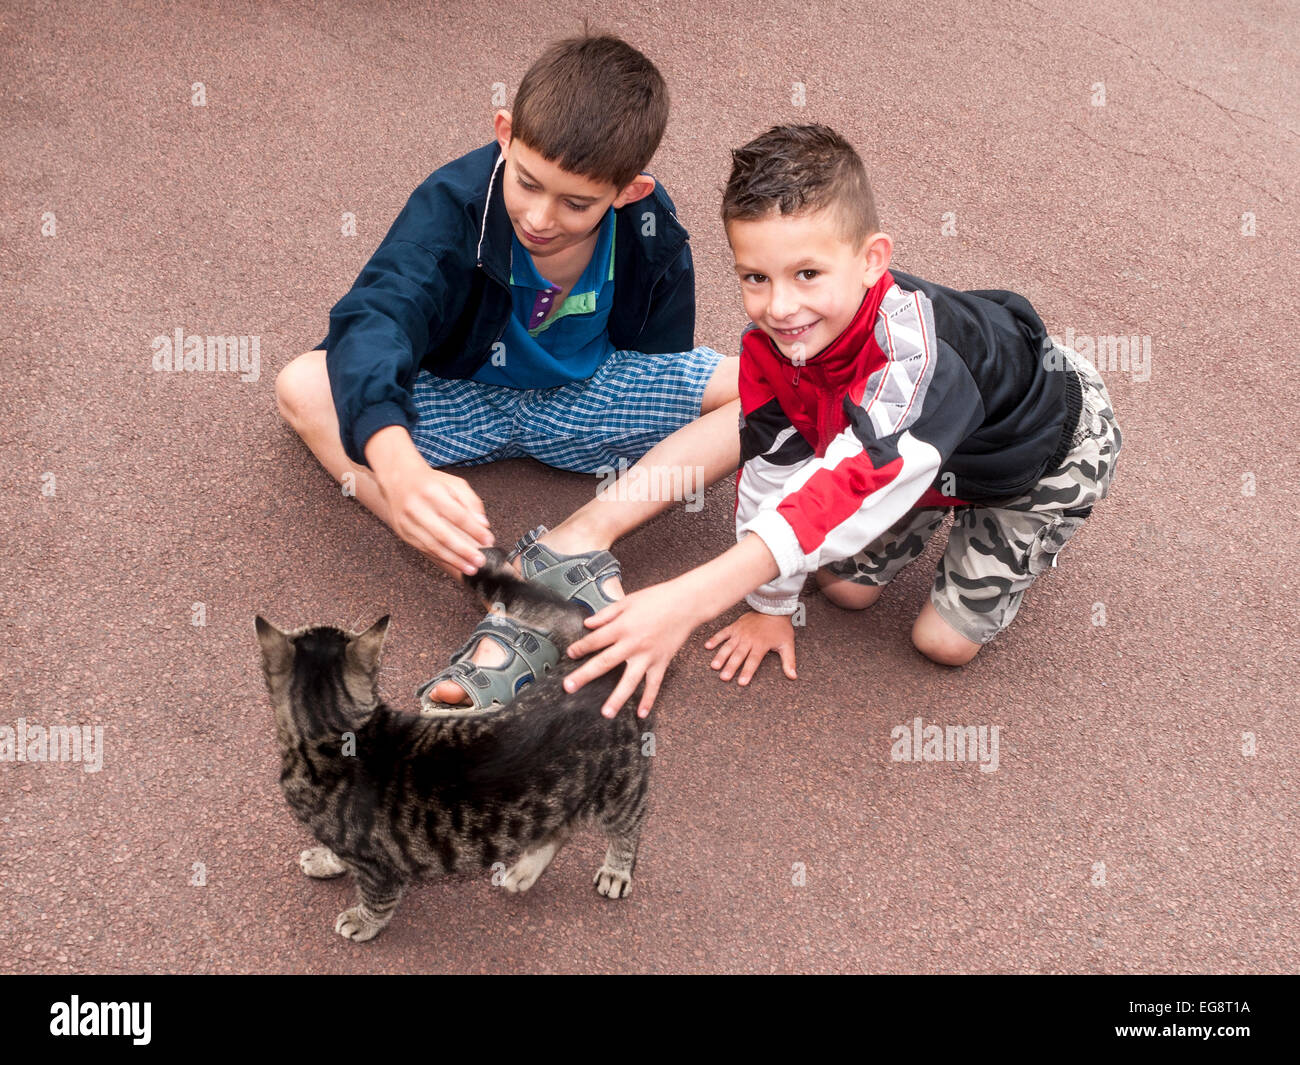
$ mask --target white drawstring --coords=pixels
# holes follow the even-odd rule
[[[492,191],[497,173],[504,159],[504,155],[500,155],[495,165],[490,179],[488,192],[484,205],[480,237],[476,251],[476,259],[481,265],[481,250],[486,228],[487,211],[491,200]]]

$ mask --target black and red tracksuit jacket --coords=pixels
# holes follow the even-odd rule
[[[888,270],[866,295],[852,322],[836,340],[801,366],[793,365],[761,330],[751,327],[743,336],[740,373],[742,467],[737,478],[736,537],[757,533],[778,562],[781,575],[746,598],[752,608],[767,613],[793,613],[805,574],[860,552],[914,507],[1002,502],[1023,494],[1066,457],[1082,398],[1076,373],[1043,356],[1053,347],[1041,320],[1024,297],[1002,290],[958,291]]]

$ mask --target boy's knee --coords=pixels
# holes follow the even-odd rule
[[[913,626],[912,641],[917,650],[936,663],[948,666],[960,667],[971,661],[980,650],[982,645],[969,640],[958,632],[938,614],[932,603],[928,601]]]
[[[871,606],[879,599],[884,586],[859,584],[835,577],[823,569],[817,572],[817,581],[825,597],[834,604],[844,609],[861,610]]]
[[[701,403],[701,415],[709,413],[714,410],[738,399],[739,357],[731,356],[719,361],[703,393]]]
[[[310,418],[311,414],[320,404],[322,387],[326,401],[332,402],[325,365],[325,351],[318,349],[306,353],[293,360],[282,369],[277,376],[275,386],[276,399],[281,416],[291,425],[297,426]]]

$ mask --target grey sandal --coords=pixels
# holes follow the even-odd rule
[[[450,666],[416,689],[416,695],[421,701],[421,712],[426,714],[486,711],[509,703],[523,686],[549,673],[560,659],[559,651],[544,633],[500,615],[488,615],[475,628],[466,642],[455,654]],[[472,662],[469,658],[481,639],[490,639],[508,653],[506,661],[496,666],[481,666]],[[440,682],[451,680],[464,689],[474,705],[441,703],[427,696]]]
[[[521,569],[524,579],[543,586],[564,598],[582,605],[591,615],[616,601],[605,592],[604,584],[611,579],[621,577],[621,567],[616,558],[606,549],[574,555],[561,555],[538,543],[537,539],[547,531],[546,526],[540,526],[525,535],[517,544],[507,562],[522,554]]]

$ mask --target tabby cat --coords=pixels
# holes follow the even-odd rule
[[[579,665],[562,651],[584,633],[582,608],[518,578],[498,550],[488,549],[489,562],[465,582],[524,625],[547,632],[562,654],[552,672],[530,684],[506,707],[424,715],[396,710],[379,699],[376,679],[388,615],[358,635],[320,626],[285,634],[259,616],[255,622],[281,753],[280,785],[291,808],[322,845],[303,852],[298,862],[306,875],[325,879],[350,871],[359,889],[360,902],[338,915],[334,931],[354,941],[370,940],[389,923],[405,887],[420,877],[484,867],[514,856],[502,885],[512,892],[526,891],[537,880],[575,827],[592,822],[608,837],[608,851],[594,881],[597,892],[612,899],[628,896],[646,804],[650,759],[642,754],[642,734],[653,722],[634,715],[635,698],[611,720],[599,712],[623,672],[617,668],[571,695],[562,690],[562,677]]]

